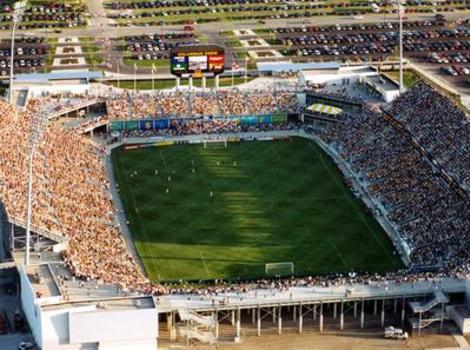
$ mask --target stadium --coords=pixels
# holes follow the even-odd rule
[[[241,320],[251,314],[259,336],[264,312],[273,316],[282,332],[281,316],[299,320],[309,311],[320,318],[320,332],[323,328],[323,303],[334,305],[334,318],[341,312],[341,329],[344,325],[343,305],[350,304],[355,319],[362,307],[361,328],[368,310],[376,316],[379,299],[382,309],[379,322],[384,326],[386,309],[393,308],[402,325],[406,319],[419,330],[434,322],[445,322],[440,307],[450,302],[450,295],[464,292],[468,262],[466,180],[466,116],[453,102],[429,85],[419,83],[389,104],[379,103],[370,86],[358,81],[347,88],[317,90],[287,86],[283,89],[228,89],[212,92],[173,92],[146,94],[129,91],[89,95],[32,96],[22,111],[2,102],[1,197],[5,212],[4,232],[11,232],[9,244],[18,260],[24,258],[25,232],[22,218],[27,211],[32,213],[30,226],[34,248],[25,255],[35,263],[19,270],[23,293],[30,293],[22,304],[26,317],[42,347],[56,348],[53,335],[46,336],[48,312],[60,310],[69,323],[68,347],[86,343],[97,334],[85,324],[96,317],[112,317],[110,310],[124,308],[124,300],[135,313],[128,319],[149,318],[146,328],[134,331],[142,338],[142,349],[162,338],[168,325],[170,342],[182,337],[201,343],[212,343],[231,335],[220,335],[220,328],[233,326],[233,337],[240,340]],[[28,190],[28,157],[32,152],[32,182],[34,189],[31,205],[22,200]],[[329,103],[337,107],[317,111],[307,108],[306,101]],[[315,299],[307,295],[332,286],[339,291]],[[90,302],[96,312],[78,312]],[[99,348],[113,345],[104,335]],[[41,318],[27,311],[39,307]],[[123,321],[115,326],[124,330],[130,321]],[[72,118],[73,128],[60,123]],[[404,295],[408,282],[413,289]],[[80,326],[81,334],[71,328]],[[80,115],[97,115],[83,119]],[[154,334],[159,327],[160,339]]]
[[[182,0],[180,8],[167,11],[166,25],[185,25],[171,33],[160,20],[160,33],[150,34],[145,28],[161,13],[146,14],[157,2],[107,1],[92,17],[82,12],[97,4],[79,1],[73,5],[37,4],[26,10],[24,30],[42,28],[36,19],[43,18],[78,36],[61,37],[61,29],[54,29],[55,36],[35,39],[23,33],[20,49],[13,49],[18,6],[4,8],[13,25],[11,48],[3,47],[0,69],[11,68],[5,100],[0,104],[0,349],[229,349],[380,348],[402,349],[465,348],[470,330],[470,202],[470,130],[466,97],[418,66],[418,60],[465,62],[466,39],[470,33],[462,19],[434,15],[404,23],[400,10],[398,23],[345,24],[297,27],[286,18],[299,16],[292,4],[285,5],[286,28],[258,28],[229,30],[209,23],[196,35],[192,20],[182,22],[181,15],[206,17],[208,10]],[[222,4],[233,12],[246,12],[245,7],[232,0]],[[264,6],[256,1],[248,7],[266,19]],[[410,59],[404,80],[403,49]],[[446,55],[426,54],[428,49],[447,51]],[[119,33],[121,23],[130,24],[125,36]],[[99,69],[88,63],[103,55]],[[448,71],[466,75],[464,67],[455,67]],[[325,11],[335,11],[343,5],[328,4]],[[347,60],[359,55],[369,55],[360,62]],[[89,34],[100,33],[104,38],[90,40]],[[389,59],[398,48],[399,60]],[[23,73],[13,77],[14,67]],[[424,7],[418,2],[409,9]]]

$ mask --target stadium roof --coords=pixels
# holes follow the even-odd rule
[[[343,110],[337,107],[333,106],[326,105],[318,103],[316,103],[312,105],[308,107],[307,106],[307,110],[321,113],[326,114],[332,115],[336,115],[342,113]]]
[[[336,70],[340,68],[339,64],[335,62],[315,62],[303,63],[281,62],[257,62],[257,70],[264,72],[283,72],[292,71],[315,70],[328,69],[332,70]]]
[[[16,74],[16,82],[46,82],[52,80],[69,80],[88,79],[92,79],[101,77],[104,75],[100,72],[88,71],[82,70],[84,71],[58,71],[47,73],[34,73]]]

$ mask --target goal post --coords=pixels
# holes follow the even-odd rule
[[[294,263],[292,262],[279,262],[275,263],[266,263],[265,266],[265,274],[268,276],[278,276],[293,275],[294,273]]]
[[[210,139],[206,140],[207,139],[203,140],[203,147],[207,149],[208,145],[213,145],[219,147],[217,146],[222,146],[225,148],[227,148],[227,139]]]

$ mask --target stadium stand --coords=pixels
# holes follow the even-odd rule
[[[459,185],[467,179],[461,164],[465,164],[465,147],[469,136],[467,124],[464,115],[447,99],[431,88],[425,85],[419,85],[395,101],[386,113],[368,110],[357,115],[351,116],[322,135],[323,140],[338,152],[339,156],[347,162],[355,174],[380,205],[386,215],[395,225],[411,249],[411,256],[414,267],[430,266],[442,269],[453,269],[466,265],[468,260],[469,210],[467,194],[460,190]]]
[[[239,283],[211,282],[201,289],[149,283],[128,251],[114,218],[114,209],[109,193],[109,185],[101,160],[108,150],[72,129],[68,130],[52,122],[45,125],[34,163],[35,170],[34,181],[36,190],[33,202],[33,225],[41,229],[57,232],[68,238],[68,246],[63,258],[75,277],[120,285],[124,288],[155,294],[188,293],[207,294],[228,290],[246,291],[255,288],[276,288],[282,290],[291,286],[320,285],[391,280],[396,281],[409,281],[440,276],[454,276],[467,271],[469,255],[469,209],[466,189],[467,173],[468,126],[464,113],[436,91],[426,85],[419,85],[398,99],[385,111],[367,106],[360,113],[346,115],[344,121],[322,132],[321,139],[344,160],[399,232],[411,249],[411,268],[384,275],[368,274],[339,274],[291,279],[259,280]],[[130,109],[135,118],[145,114],[176,110],[182,113],[201,115],[206,111],[219,110],[222,115],[235,112],[244,113],[246,108],[260,113],[272,110],[297,110],[292,91],[272,94],[256,92],[251,95],[234,90],[210,95],[186,94],[168,95],[151,98],[138,94],[127,93],[110,96],[70,97],[70,104],[80,105],[84,99],[106,100],[108,107],[108,119],[126,118]],[[0,138],[4,141],[0,150],[0,196],[9,216],[16,219],[25,217],[27,184],[25,176],[29,152],[29,136],[37,115],[44,111],[56,112],[57,100],[48,97],[31,100],[26,111],[18,112],[5,103],[0,103]],[[301,130],[303,125],[291,123],[272,125],[240,126],[228,119],[190,120],[183,123],[174,122],[173,128],[163,132],[163,136],[267,130]],[[422,267],[434,269],[432,273],[421,271]]]

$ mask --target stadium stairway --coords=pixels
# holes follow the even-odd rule
[[[438,290],[433,293],[433,298],[423,301],[415,301],[409,302],[409,306],[410,306],[414,314],[418,314],[418,317],[411,317],[409,320],[412,327],[414,329],[420,330],[427,327],[436,322],[441,322],[444,320],[449,318],[444,306],[449,302],[449,298],[444,294],[442,290]]]
[[[188,321],[205,327],[210,328],[215,326],[216,322],[215,318],[212,316],[205,316],[197,315],[199,314],[183,309],[181,309],[177,311],[182,322],[183,321]]]
[[[431,310],[431,309],[439,304],[446,303],[450,302],[449,301],[448,297],[440,290],[434,292],[433,297],[432,299],[422,302],[410,302],[409,304],[412,309],[414,313],[425,312]]]

